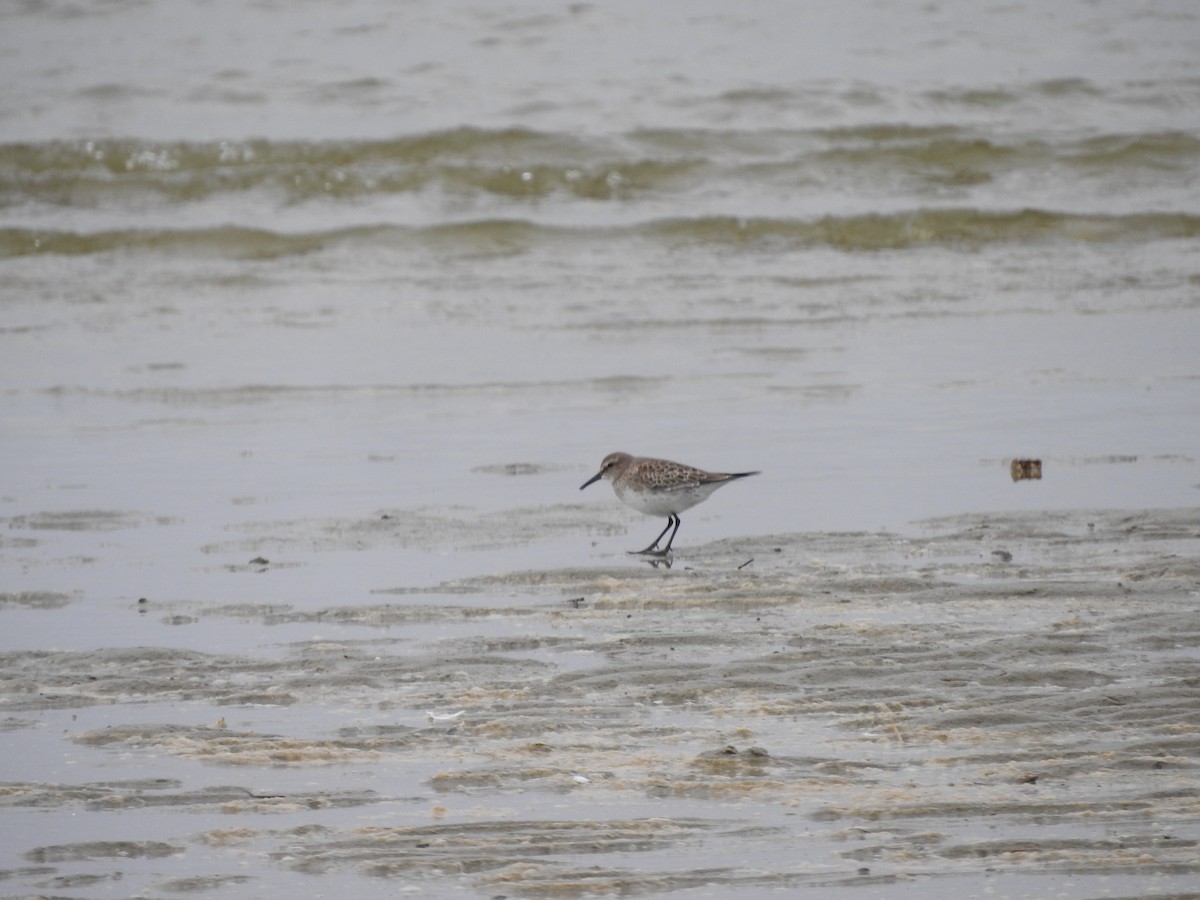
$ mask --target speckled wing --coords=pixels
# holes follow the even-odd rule
[[[654,491],[673,491],[697,487],[702,484],[716,480],[723,480],[724,476],[717,478],[701,470],[680,464],[657,460],[648,460],[638,464],[638,477]]]

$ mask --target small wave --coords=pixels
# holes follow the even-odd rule
[[[1063,137],[998,135],[962,125],[883,123],[823,129],[643,129],[603,138],[521,129],[453,129],[386,140],[313,142],[241,141],[159,143],[119,140],[0,145],[0,206],[30,203],[57,208],[145,210],[148,201],[172,206],[258,191],[272,203],[296,204],[314,200],[345,202],[434,191],[465,203],[488,199],[535,201],[551,197],[593,202],[671,196],[685,200],[695,190],[743,195],[757,191],[803,195],[810,185],[869,184],[888,193],[900,186],[971,186],[1016,173],[1025,180],[1082,178],[1123,180],[1132,169],[1187,178],[1200,168],[1200,138],[1182,131]]]
[[[980,245],[1050,239],[1092,242],[1148,241],[1196,237],[1200,232],[1200,216],[1183,214],[1081,215],[1031,209],[1012,211],[989,211],[970,209],[924,209],[887,215],[830,216],[810,221],[716,217],[693,220],[668,220],[644,226],[644,230],[673,240],[692,240],[722,244],[779,243],[795,246],[824,245],[846,250],[872,250],[899,249],[923,245]]]
[[[538,379],[519,381],[377,383],[355,384],[295,384],[273,383],[238,384],[216,387],[172,387],[168,386],[115,389],[63,384],[43,389],[43,393],[54,398],[83,397],[101,397],[128,402],[158,404],[176,407],[208,407],[221,408],[273,403],[282,399],[323,400],[369,395],[393,395],[411,399],[428,398],[435,400],[458,395],[485,395],[544,394],[548,391],[578,392],[631,393],[652,389],[662,384],[662,378],[631,375],[615,375],[552,380]]]
[[[158,229],[127,229],[84,234],[75,232],[32,229],[0,229],[0,259],[41,254],[73,256],[119,252],[144,252],[166,254],[206,255],[238,259],[269,259],[312,253],[340,240],[350,240],[355,234],[370,233],[375,229],[350,229],[321,233],[285,234],[264,230],[229,227],[172,230]]]
[[[1182,169],[1200,155],[1200,137],[1183,132],[1163,132],[1159,133],[1099,136],[1081,141],[1066,156],[1068,161],[1089,167],[1126,168]]]
[[[1053,240],[1094,243],[1143,242],[1200,237],[1200,216],[1180,213],[1145,213],[1126,215],[1080,215],[1033,209],[994,211],[967,209],[924,209],[885,215],[828,216],[812,220],[720,216],[662,219],[625,226],[584,228],[544,225],[524,220],[495,219],[466,221],[422,227],[374,225],[295,234],[235,227],[172,230],[134,229],[90,233],[14,228],[0,229],[0,259],[43,254],[74,256],[118,252],[203,255],[240,259],[271,259],[309,254],[342,244],[376,244],[393,249],[410,244],[429,251],[519,253],[554,240],[587,241],[653,240],[671,244],[713,244],[789,250],[822,245],[850,251],[905,249],[925,245],[976,245]]]
[[[511,196],[532,196],[562,189],[584,196],[611,195],[613,186],[646,179],[640,170],[665,164],[608,154],[608,162],[596,155],[600,144],[568,135],[516,129],[490,130],[461,128],[380,141],[283,142],[266,140],[162,143],[120,140],[0,145],[0,188],[9,203],[27,199],[66,205],[89,206],[99,201],[150,193],[172,202],[194,202],[216,194],[264,189],[280,192],[290,203],[317,197],[347,198],[421,190],[434,183],[459,192],[475,190]]]

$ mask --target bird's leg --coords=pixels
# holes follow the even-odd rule
[[[674,529],[671,534],[664,549],[661,552],[665,555],[670,553],[673,541],[679,529],[681,522],[681,518],[676,514]]]
[[[673,514],[671,514],[666,525],[663,530],[652,543],[641,551],[630,551],[630,555],[665,555],[668,550],[657,550],[658,543],[671,527],[674,523],[677,531],[678,527],[678,518]],[[669,551],[669,542],[667,548]],[[674,534],[671,535],[673,540]]]

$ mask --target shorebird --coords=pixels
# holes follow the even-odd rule
[[[630,551],[637,555],[667,556],[681,523],[679,513],[704,501],[718,488],[730,482],[759,472],[722,473],[710,472],[667,460],[647,457],[635,457],[623,452],[614,452],[605,457],[597,474],[581,485],[580,491],[602,478],[611,480],[616,496],[627,505],[645,514],[668,517],[667,525],[654,541],[641,551]],[[658,550],[658,543],[674,527],[664,548]]]

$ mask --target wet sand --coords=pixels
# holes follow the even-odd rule
[[[0,876],[6,895],[121,896],[216,892],[222,895],[552,897],[595,895],[729,897],[784,891],[843,897],[1193,897],[1200,873],[1200,509],[979,514],[925,521],[912,533],[777,534],[682,547],[669,569],[622,557],[596,567],[534,569],[448,581],[431,588],[379,587],[369,600],[311,608],[268,593],[244,602],[129,600],[89,614],[129,622],[127,647],[9,650],[0,657],[0,701],[7,773],[0,788],[7,854]],[[297,520],[223,548],[246,560],[229,578],[271,578],[272,561],[302,547],[332,550],[394,540],[414,523],[398,509],[366,523]],[[192,634],[253,633],[259,645],[214,639],[209,649],[137,644],[137,622],[150,619]],[[81,598],[50,591],[0,594],[5,616],[72,617]],[[584,507],[563,506],[539,514],[570,532]]]

